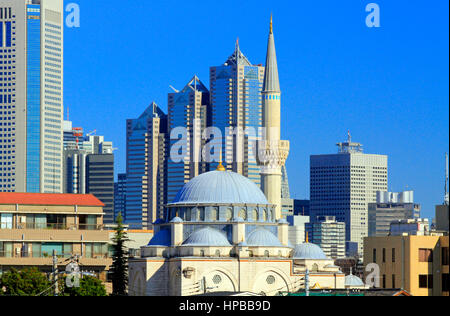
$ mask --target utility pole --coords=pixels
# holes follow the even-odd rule
[[[58,296],[59,295],[58,280],[58,259],[56,254],[56,250],[53,250],[53,283],[55,288],[54,291],[54,296]]]

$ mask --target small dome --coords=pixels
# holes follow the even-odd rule
[[[294,250],[293,259],[308,259],[323,260],[328,259],[322,249],[318,246],[314,244],[310,243],[303,243],[305,244],[300,244],[295,247]]]
[[[160,246],[167,247],[171,246],[171,234],[170,230],[166,229],[164,229],[155,234],[154,236],[149,243],[148,246]]]
[[[220,203],[233,204],[269,204],[264,194],[256,184],[249,179],[237,173],[224,171],[213,171],[199,175],[186,184],[178,193],[176,197],[171,204],[173,205],[180,204],[216,204]]]
[[[345,277],[345,286],[348,287],[359,287],[364,286],[364,282],[358,277],[352,274]]]
[[[257,246],[278,247],[283,247],[281,243],[277,237],[271,232],[264,228],[260,227],[258,228],[257,228],[248,235],[246,242],[248,246]]]
[[[186,240],[183,244],[183,246],[231,246],[225,234],[217,230],[210,227],[205,227],[193,232]]]
[[[181,218],[177,217],[173,218],[170,222],[171,223],[183,223],[183,220]]]

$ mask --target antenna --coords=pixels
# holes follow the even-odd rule
[[[444,205],[449,205],[449,197],[448,186],[447,184],[449,179],[449,175],[448,164],[449,164],[448,157],[448,153],[446,153],[445,156],[446,156],[445,169],[445,192],[444,201]]]

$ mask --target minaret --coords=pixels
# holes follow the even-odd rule
[[[263,105],[263,127],[265,132],[264,139],[259,145],[259,159],[261,166],[261,182],[263,191],[268,199],[269,203],[276,205],[276,213],[275,215],[277,220],[281,218],[281,191],[282,169],[289,154],[289,142],[280,140],[281,95],[275,46],[273,31],[273,23],[271,16],[265,71],[264,85],[262,93]]]

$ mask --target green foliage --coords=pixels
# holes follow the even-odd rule
[[[39,294],[47,296],[53,293],[51,290],[47,291],[51,286],[51,282],[48,280],[46,275],[41,272],[36,268],[31,268],[20,271],[13,269],[4,273],[0,279],[0,295],[15,296],[35,296]],[[42,294],[42,292],[46,292]]]
[[[116,220],[115,235],[113,239],[113,262],[110,268],[111,275],[113,288],[112,296],[127,296],[128,274],[128,253],[125,247],[125,242],[128,241],[127,235],[125,229],[123,225],[123,218],[120,212]]]
[[[98,296],[107,296],[107,293],[104,284],[98,279],[94,277],[88,276],[83,276],[80,280],[79,287],[67,287],[65,283],[65,279],[63,277],[59,284],[60,291],[62,296],[89,296],[93,297]]]

